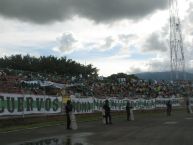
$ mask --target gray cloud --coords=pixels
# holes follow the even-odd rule
[[[156,33],[152,33],[146,41],[146,42],[143,47],[144,47],[143,50],[144,51],[160,51],[165,52],[167,49],[167,47],[164,41],[165,41],[167,40],[162,41],[164,40],[162,40],[164,37],[161,39],[159,35]]]
[[[73,50],[74,49],[74,45],[77,41],[72,34],[68,33],[65,33],[62,35],[63,36],[57,39],[59,43],[59,45],[58,49],[62,52],[69,52]]]
[[[106,37],[104,41],[106,42],[101,46],[100,47],[105,50],[108,49],[110,49],[112,46],[114,42],[113,38],[111,36],[107,37]]]
[[[97,49],[101,51],[105,51],[110,49],[114,46],[116,42],[113,38],[112,36],[107,36],[109,37],[105,37],[102,41],[101,43],[95,42],[94,41],[91,43],[84,44],[84,46],[89,48],[92,49]]]
[[[18,19],[24,21],[28,21],[41,24],[58,21],[71,18],[71,17],[76,15],[90,19],[96,22],[107,22],[125,18],[133,19],[137,19],[145,16],[149,14],[158,9],[163,9],[167,7],[167,0],[0,0],[0,15],[5,17]]]

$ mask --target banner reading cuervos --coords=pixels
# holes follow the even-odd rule
[[[61,106],[62,98],[60,97],[52,96],[34,95],[13,94],[4,94],[0,93],[0,116],[7,115],[19,115],[44,113],[49,114],[56,113],[60,113],[61,111]]]

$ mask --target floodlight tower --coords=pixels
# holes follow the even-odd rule
[[[171,77],[172,80],[179,80],[179,74],[180,72],[183,73],[183,76],[185,80],[185,60],[184,55],[183,40],[181,30],[181,26],[180,19],[178,13],[178,5],[177,0],[169,0],[169,4],[170,8],[169,7],[170,19],[170,53]]]

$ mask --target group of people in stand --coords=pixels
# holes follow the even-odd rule
[[[65,107],[66,115],[66,119],[67,129],[75,129],[79,128],[77,126],[76,119],[72,111],[73,111],[73,107],[70,100],[68,100],[66,105]],[[102,120],[103,124],[109,125],[107,124],[112,124],[111,109],[109,105],[109,101],[107,100],[106,99],[102,109]],[[133,107],[130,101],[128,101],[126,107],[127,121],[131,121],[134,120]],[[171,116],[172,108],[172,101],[170,100],[169,99],[166,103],[166,110],[167,116]],[[189,98],[186,102],[187,110],[188,113],[192,113],[191,104],[190,106],[190,102]]]

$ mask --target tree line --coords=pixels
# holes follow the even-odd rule
[[[54,56],[44,56],[36,57],[28,55],[23,56],[21,55],[12,55],[10,56],[5,56],[0,58],[0,67],[3,68],[19,70],[35,72],[44,73],[54,74],[59,75],[74,76],[78,76],[82,75],[83,77],[94,76],[98,76],[98,69],[90,64],[86,65],[81,64],[71,59],[67,59],[66,57],[62,57],[58,58]]]

